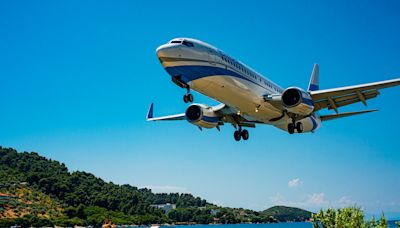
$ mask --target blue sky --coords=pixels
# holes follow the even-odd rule
[[[233,140],[233,127],[225,125],[220,133],[215,129],[201,131],[184,121],[175,123],[146,123],[145,116],[149,104],[155,101],[155,116],[183,112],[186,106],[182,101],[183,90],[174,85],[156,58],[155,48],[175,37],[193,37],[207,42],[221,49],[265,75],[283,87],[295,85],[306,88],[313,64],[320,63],[320,88],[330,88],[395,78],[400,76],[400,3],[396,1],[162,1],[57,1],[3,1],[0,5],[0,107],[0,145],[24,151],[36,151],[47,157],[64,162],[72,170],[85,170],[114,183],[151,187],[156,191],[172,191],[189,192],[225,206],[250,208],[260,210],[278,204],[297,206],[311,210],[356,204],[362,206],[370,214],[379,214],[384,210],[389,217],[400,217],[400,156],[398,138],[399,88],[383,89],[379,98],[368,102],[368,108],[378,108],[379,112],[356,117],[327,122],[314,134],[291,135],[269,126],[261,126],[250,130],[250,141],[239,143]],[[217,102],[195,93],[196,102],[212,104]],[[353,105],[340,111],[363,109],[362,105]]]

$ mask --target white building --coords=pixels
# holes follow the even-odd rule
[[[176,204],[172,204],[169,203],[165,204],[156,204],[150,205],[150,206],[158,208],[164,210],[166,214],[170,212],[171,210],[176,209]]]

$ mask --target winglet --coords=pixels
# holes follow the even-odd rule
[[[314,91],[319,90],[319,68],[318,64],[314,64],[314,67],[311,76],[308,88],[308,91]]]
[[[148,120],[152,118],[153,118],[153,109],[154,103],[151,103],[151,104],[148,111],[146,118]]]

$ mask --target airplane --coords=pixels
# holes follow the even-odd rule
[[[374,109],[359,111],[339,113],[339,107],[361,102],[366,106],[366,101],[376,97],[381,93],[377,90],[400,85],[400,78],[389,80],[330,89],[319,90],[319,64],[314,64],[307,90],[296,87],[283,88],[241,62],[209,44],[192,38],[176,38],[156,48],[156,54],[161,64],[170,76],[173,83],[187,91],[183,97],[184,103],[190,103],[195,100],[190,90],[196,91],[222,103],[215,106],[194,103],[188,106],[184,113],[160,117],[153,117],[154,103],[151,104],[146,117],[147,121],[162,121],[185,120],[199,128],[218,129],[226,123],[231,124],[235,129],[233,138],[237,141],[249,139],[249,131],[243,128],[253,128],[258,124],[265,124],[274,126],[291,134],[298,133],[314,132],[321,126],[321,122],[349,116],[378,111]],[[319,115],[318,111],[323,109],[334,110],[335,114]]]

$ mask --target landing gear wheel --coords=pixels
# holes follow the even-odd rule
[[[195,101],[194,100],[193,95],[190,93],[186,94],[183,96],[183,98],[184,102],[187,103]]]
[[[183,97],[183,101],[186,103],[190,102],[189,101],[187,94],[186,93]]]
[[[288,130],[289,134],[293,134],[295,129],[295,128],[294,124],[290,123],[289,125],[288,123]]]
[[[247,130],[243,130],[241,133],[241,136],[243,140],[248,140],[249,136],[249,132]]]
[[[194,100],[194,98],[192,94],[190,92],[188,95],[187,93],[188,100],[189,102],[193,102]]]
[[[240,141],[241,137],[241,132],[236,130],[234,133],[234,137],[236,141]]]
[[[296,123],[296,129],[298,133],[302,133],[303,131],[303,126],[301,122],[297,122],[299,123]]]

